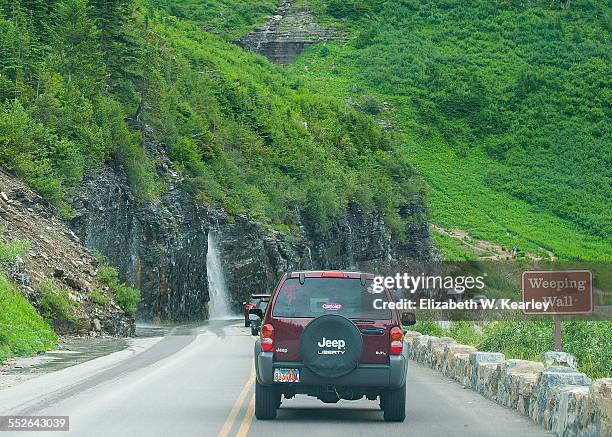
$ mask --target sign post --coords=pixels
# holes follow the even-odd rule
[[[561,320],[559,315],[554,315],[554,329],[555,347],[555,351],[560,352],[562,351],[561,324]]]
[[[524,271],[521,276],[522,302],[531,304],[523,309],[524,315],[554,315],[554,328],[555,350],[562,351],[561,326],[561,315],[589,314],[593,312],[593,298],[592,273],[588,270],[562,270],[558,271]]]

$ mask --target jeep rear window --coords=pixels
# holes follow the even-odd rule
[[[387,309],[375,309],[373,303],[375,299],[387,299],[386,293],[374,294],[367,290],[372,284],[371,280],[366,281],[366,285],[362,285],[360,279],[344,278],[306,278],[302,285],[297,278],[290,278],[285,281],[274,303],[273,316],[278,317],[316,317],[323,314],[339,314],[349,318],[353,318],[377,320],[391,319],[391,311]]]

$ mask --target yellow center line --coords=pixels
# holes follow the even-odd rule
[[[253,392],[247,411],[239,429],[235,437],[246,437],[250,428],[251,423],[254,416],[255,406],[255,395]]]
[[[241,408],[243,403],[254,383],[255,375],[255,371],[253,366],[248,380],[240,393],[227,418],[223,426],[218,434],[218,437],[227,437],[232,429],[234,422]]]
[[[251,337],[252,335],[251,333],[246,331],[241,327],[234,325],[234,328],[238,330],[241,333],[246,336],[247,336]]]

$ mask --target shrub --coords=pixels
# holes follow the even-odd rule
[[[371,95],[366,97],[366,98],[362,104],[360,109],[364,112],[372,115],[376,115],[380,113],[383,109],[382,105],[378,99]]]
[[[29,248],[29,245],[27,241],[6,242],[0,233],[0,267],[5,267],[9,266],[14,263],[21,254]]]
[[[140,292],[138,289],[129,286],[123,283],[124,284],[118,284],[113,288],[113,292],[117,300],[118,305],[122,308],[125,313],[132,316],[136,313],[137,307],[141,297]]]
[[[100,269],[98,273],[98,279],[104,284],[110,287],[116,286],[118,283],[118,270],[113,267],[109,266],[105,266]]]
[[[132,317],[136,313],[137,307],[141,297],[140,292],[138,289],[131,287],[124,283],[119,282],[117,270],[113,267],[109,266],[105,266],[98,272],[98,279],[110,288],[116,299],[117,303],[124,312]]]
[[[102,253],[99,251],[94,249],[92,252],[92,254],[98,263],[102,265],[106,264],[108,262],[108,258]]]
[[[612,345],[609,340],[612,336],[612,324],[608,321],[563,321],[562,326],[562,340],[563,350],[576,356],[579,370],[594,378],[608,377],[612,376]],[[485,330],[487,338],[478,346],[479,350],[501,352],[508,358],[535,360],[541,359],[541,354],[546,351],[554,350],[553,321],[508,321],[495,324]]]
[[[483,340],[485,336],[484,332],[480,329],[476,328],[473,322],[467,321],[454,321],[451,326],[450,331],[447,335],[453,338],[458,342],[464,344],[471,345],[475,346],[480,344]]]
[[[42,314],[45,320],[57,327],[61,327],[66,325],[71,326],[77,322],[77,318],[74,310],[79,304],[71,299],[67,291],[63,289],[57,289],[51,281],[45,280],[40,285],[38,290],[40,298],[40,305]]]
[[[424,320],[426,321],[417,321],[417,323],[408,329],[419,332],[425,335],[439,336],[440,337],[446,334],[444,330],[434,321]]]
[[[105,306],[110,302],[110,298],[103,293],[102,291],[98,289],[93,289],[95,290],[90,291],[88,295],[89,299],[94,303],[97,305],[101,306]]]

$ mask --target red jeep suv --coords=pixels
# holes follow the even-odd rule
[[[414,314],[407,313],[403,321],[396,312],[383,304],[393,299],[388,289],[378,293],[372,288],[374,275],[354,272],[320,271],[286,273],[280,280],[273,292],[261,325],[260,336],[255,345],[256,388],[255,411],[257,419],[275,419],[282,398],[289,399],[298,394],[313,396],[326,403],[337,403],[340,399],[353,400],[364,398],[379,401],[386,421],[404,421],[405,415],[407,352],[404,346],[402,324],[414,324]]]

